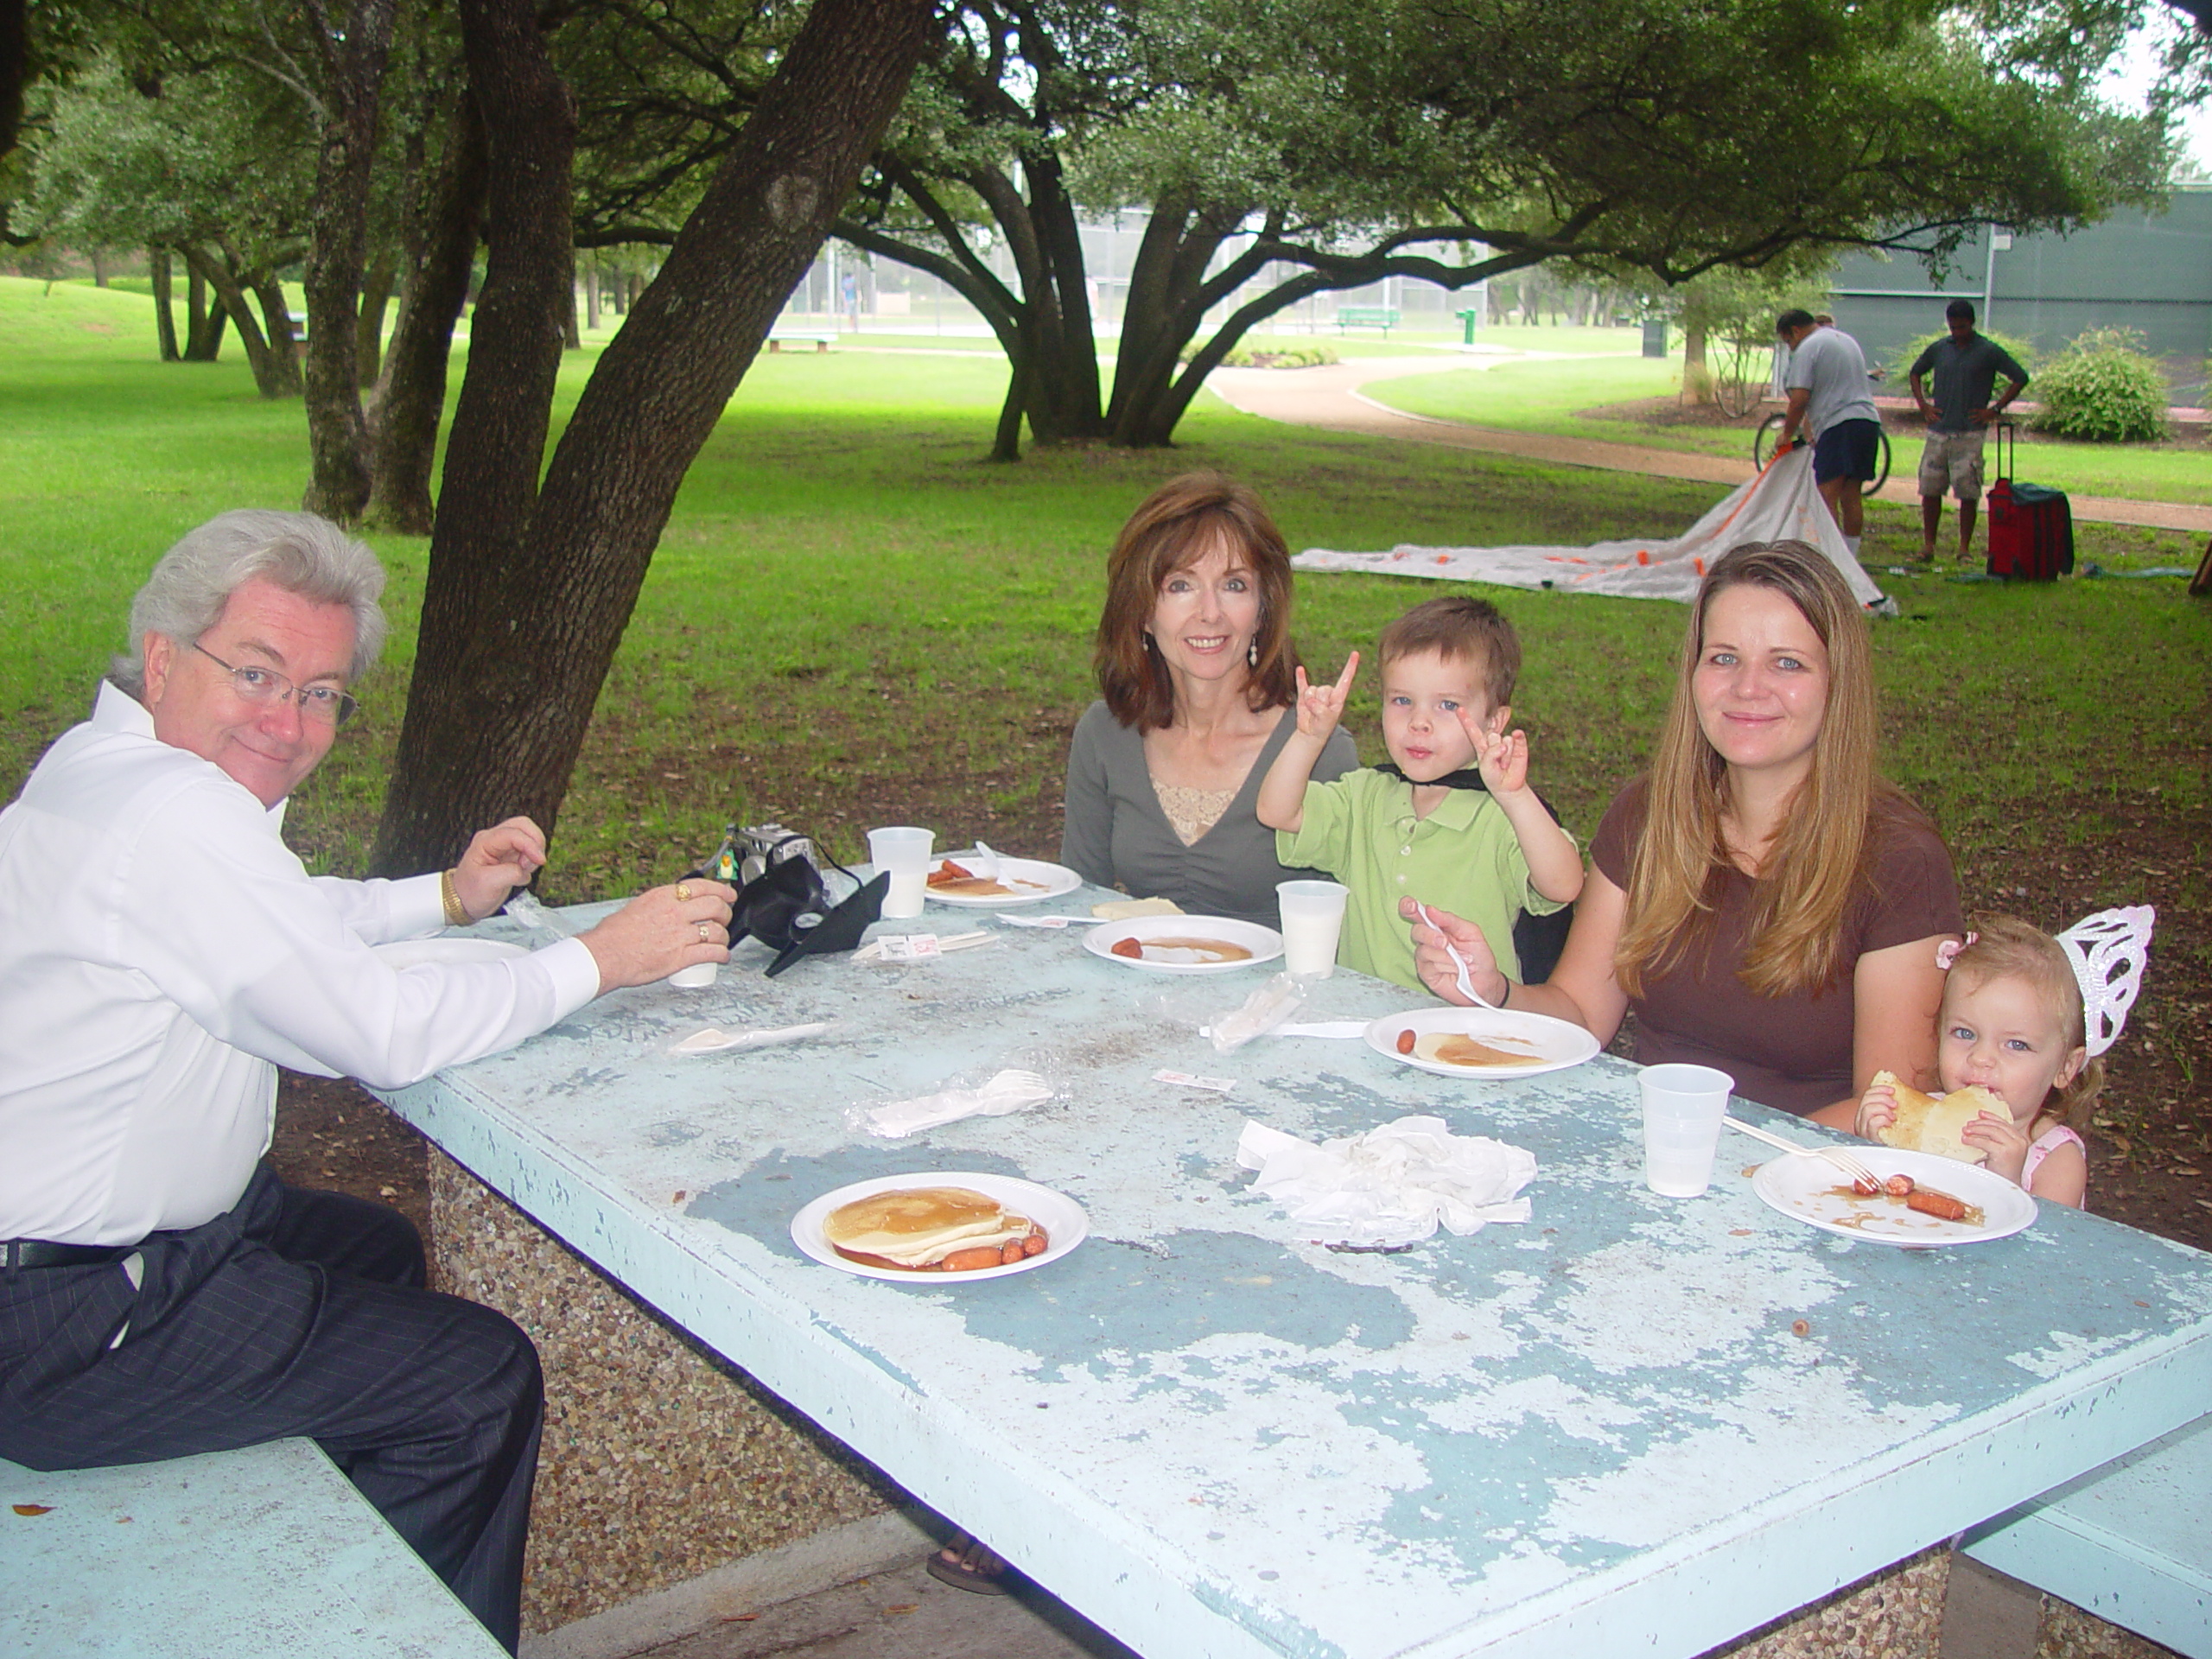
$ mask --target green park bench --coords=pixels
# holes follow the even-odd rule
[[[293,1440],[168,1461],[47,1474],[0,1462],[0,1653],[113,1659],[505,1659],[501,1648],[311,1440]]]
[[[1401,311],[1395,307],[1344,306],[1337,308],[1336,318],[1340,334],[1351,327],[1379,327],[1386,334],[1401,321]]]
[[[780,328],[772,329],[766,339],[770,353],[777,353],[783,344],[812,343],[817,353],[826,353],[837,339],[836,334]]]

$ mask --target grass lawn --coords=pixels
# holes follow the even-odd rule
[[[1685,526],[1712,501],[1712,488],[1269,425],[1201,398],[1173,452],[1044,451],[1012,467],[982,463],[1004,380],[997,356],[908,335],[759,359],[687,480],[612,674],[560,822],[545,887],[556,900],[613,894],[673,874],[711,846],[728,818],[775,817],[853,857],[868,823],[913,821],[1026,853],[1052,853],[1065,741],[1091,693],[1088,660],[1107,547],[1128,509],[1161,479],[1198,466],[1230,469],[1262,490],[1294,546],[1382,547],[1401,541],[1576,543]],[[2157,1202],[2162,1230],[2212,1243],[2212,1209],[2195,1208],[2180,1160],[2212,1154],[2206,1107],[2212,951],[2202,850],[2212,821],[2204,680],[2212,613],[2173,580],[2073,582],[2034,590],[1919,579],[1896,584],[1906,618],[1874,626],[1891,774],[1935,814],[1957,855],[1968,899],[2060,925],[2098,904],[2156,902],[2163,926],[2143,1004],[2120,1051],[2100,1205]],[[242,365],[161,365],[142,297],[0,278],[0,789],[10,794],[47,741],[80,717],[147,566],[178,533],[226,506],[296,505],[306,470],[301,408],[257,401]],[[1583,836],[1641,760],[1663,709],[1684,610],[1659,602],[1496,591],[1522,636],[1529,664],[1515,704],[1532,734],[1538,782]],[[392,573],[393,644],[362,690],[365,713],[293,805],[290,836],[318,868],[357,870],[373,828],[404,702],[427,549],[422,540],[372,537]],[[1315,575],[1300,582],[1298,634],[1309,660],[1329,670],[1433,588],[1403,578]],[[1669,365],[1622,359],[1465,376],[1537,404],[1560,380],[1610,387]],[[2082,554],[2108,565],[2196,563],[2182,536],[2084,525]],[[1371,677],[1351,712],[1364,753],[1381,754]],[[562,390],[572,400],[595,354],[571,354]]]
[[[1671,401],[1680,389],[1681,363],[1678,358],[1616,359],[1588,362],[1510,361],[1486,369],[1422,375],[1370,386],[1365,395],[1405,412],[1511,429],[1604,440],[1749,459],[1752,433],[1769,409],[1733,423],[1685,422]],[[2186,435],[2155,444],[2103,445],[2063,442],[2031,433],[2022,433],[2020,476],[2081,494],[2199,504],[2212,500],[2212,453],[2201,426]],[[1885,494],[1909,497],[1920,450],[1917,426],[1891,432],[1894,480]],[[1566,331],[1525,330],[1531,336]]]

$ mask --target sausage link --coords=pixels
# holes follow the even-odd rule
[[[949,1272],[973,1271],[1002,1265],[1001,1249],[995,1246],[972,1248],[953,1252],[944,1257],[940,1265],[943,1270]]]
[[[1907,1208],[1946,1220],[1961,1221],[1965,1219],[1967,1207],[1961,1200],[1949,1195],[1922,1187],[1908,1193],[1904,1200]]]

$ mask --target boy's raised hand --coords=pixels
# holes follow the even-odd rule
[[[1296,668],[1298,732],[1309,738],[1325,740],[1338,724],[1359,663],[1359,652],[1352,652],[1334,685],[1313,685],[1308,683],[1302,664]]]
[[[1516,729],[1508,733],[1502,728],[1510,709],[1499,711],[1497,730],[1492,730],[1463,709],[1459,712],[1461,722],[1473,746],[1476,761],[1485,785],[1494,796],[1522,791],[1528,785],[1529,749],[1525,731]]]

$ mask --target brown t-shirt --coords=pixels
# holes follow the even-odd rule
[[[1635,1057],[1640,1064],[1683,1062],[1712,1065],[1734,1077],[1736,1094],[1801,1116],[1853,1092],[1853,970],[1861,955],[1933,936],[1964,931],[1952,860],[1933,825],[1915,806],[1893,798],[1876,803],[1859,884],[1845,912],[1835,979],[1820,989],[1771,997],[1753,994],[1738,979],[1758,887],[1755,879],[1731,867],[1722,880],[1717,913],[1702,950],[1695,945],[1662,974],[1645,973],[1644,995],[1631,1001],[1639,1027]],[[1638,779],[1612,801],[1591,846],[1594,866],[1624,892],[1646,816],[1647,780]]]

